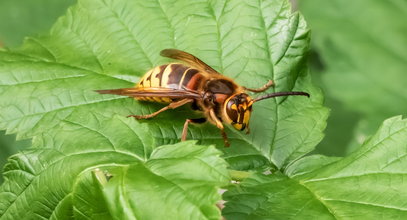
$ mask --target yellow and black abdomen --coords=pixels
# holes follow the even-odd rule
[[[167,64],[155,67],[149,71],[144,75],[136,86],[138,88],[169,88],[183,90],[187,89],[190,90],[196,90],[199,88],[199,84],[203,78],[202,74],[196,69],[177,63],[173,63],[171,64]],[[163,97],[138,97],[137,100],[149,101],[169,103],[173,101],[172,99]]]

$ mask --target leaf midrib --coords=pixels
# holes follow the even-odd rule
[[[334,219],[339,219],[339,217],[337,217],[333,211],[331,211],[330,207],[324,202],[326,201],[319,197],[320,196],[316,193],[315,193],[304,184],[300,183],[302,182],[294,179],[293,180],[295,181],[310,193],[315,199],[321,203],[324,208],[326,208],[326,209]]]

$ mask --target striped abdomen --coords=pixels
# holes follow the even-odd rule
[[[160,88],[168,88],[184,90],[184,89],[193,90],[197,90],[202,79],[203,79],[203,75],[196,69],[183,65],[184,64],[172,63],[174,64],[169,64],[158,66],[154,68],[149,71],[143,76],[139,82],[136,87],[139,88],[153,88],[151,87]],[[174,101],[169,98],[151,97],[139,97],[138,100],[150,101],[161,102],[166,102],[168,103]]]

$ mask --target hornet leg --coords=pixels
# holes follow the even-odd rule
[[[254,89],[243,87],[244,89],[252,92],[258,93],[266,91],[266,90],[272,86],[274,86],[274,82],[271,80],[269,80],[265,85],[257,89]]]
[[[206,122],[206,118],[200,118],[196,119],[187,119],[184,124],[182,132],[181,141],[185,141],[187,137],[188,125],[191,123],[200,124]]]
[[[160,113],[165,111],[169,109],[174,109],[179,107],[183,105],[194,101],[191,99],[182,99],[182,100],[175,102],[171,103],[167,106],[153,113],[146,115],[130,115],[126,117],[133,117],[137,119],[148,119],[154,117]]]
[[[216,126],[220,129],[221,133],[222,136],[224,141],[224,145],[225,147],[229,147],[230,145],[226,132],[224,131],[224,127],[222,123],[217,117],[213,109],[210,109],[210,115],[211,119],[215,122]]]

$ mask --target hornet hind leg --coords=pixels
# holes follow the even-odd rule
[[[133,117],[137,119],[148,119],[154,117],[162,112],[163,112],[169,109],[174,109],[179,107],[188,103],[190,103],[194,101],[193,99],[182,99],[182,100],[175,102],[171,103],[167,106],[153,113],[146,115],[130,115],[126,117]]]

